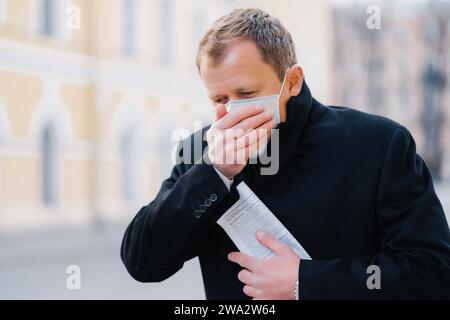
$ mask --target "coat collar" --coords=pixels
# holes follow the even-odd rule
[[[282,172],[288,165],[293,156],[297,151],[299,147],[302,134],[311,116],[312,110],[315,107],[323,109],[325,108],[312,97],[310,90],[304,80],[300,94],[291,98],[288,102],[286,108],[286,121],[279,124],[275,129],[278,135],[279,141],[279,149],[278,172]],[[278,173],[274,175],[261,175],[261,169],[265,167],[269,167],[273,164],[264,165],[259,162],[255,164],[248,164],[242,172],[235,177],[234,186],[244,180],[254,191],[259,186],[266,185],[280,175]],[[272,138],[268,144],[265,155],[271,155],[272,151]]]
[[[294,127],[302,126],[307,122],[308,117],[311,110],[312,102],[312,96],[309,88],[304,80],[300,93],[296,96],[289,99],[286,108],[286,112],[287,116],[285,122],[279,124],[280,130],[284,126],[296,126]]]

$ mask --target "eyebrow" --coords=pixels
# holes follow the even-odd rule
[[[235,92],[250,91],[255,91],[259,85],[260,84],[251,83],[249,84],[242,84],[238,86],[238,87],[234,89]]]
[[[255,92],[259,90],[253,86],[249,85],[248,87],[242,86],[233,89],[233,92],[237,93],[246,92]],[[223,94],[218,94],[216,95],[208,97],[213,101],[218,100],[218,99],[223,97],[227,97],[227,95]]]

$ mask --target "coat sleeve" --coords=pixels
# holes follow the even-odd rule
[[[130,275],[137,280],[143,282],[156,282],[164,280],[174,274],[183,266],[184,262],[196,256],[209,231],[223,212],[221,208],[230,196],[229,191],[211,164],[201,163],[187,166],[184,162],[174,166],[170,177],[164,181],[155,199],[139,211],[127,228],[124,235],[121,248],[121,258]]]
[[[323,260],[301,261],[299,272],[299,288],[300,298],[309,299],[369,299],[450,298],[450,236],[449,229],[443,209],[435,193],[430,173],[424,162],[416,153],[414,140],[405,128],[399,127],[393,134],[386,153],[376,198],[377,206],[376,210],[380,252],[375,256],[354,257]],[[367,281],[373,271],[368,272],[367,268],[371,265],[379,266],[381,289],[368,290]]]

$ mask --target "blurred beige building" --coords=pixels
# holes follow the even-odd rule
[[[330,7],[326,1],[268,0],[249,1],[153,0],[0,0],[0,231],[128,219],[142,206],[151,201],[172,166],[170,154],[176,143],[171,139],[175,128],[184,128],[191,131],[207,124],[211,116],[211,108],[195,68],[194,59],[198,41],[208,26],[219,16],[237,7],[260,7],[279,17],[291,31],[296,44],[300,63],[304,66],[307,80],[314,94],[320,99],[328,99],[331,58]]]
[[[450,2],[446,0],[414,1],[379,1],[361,0],[357,4],[333,7],[333,73],[331,102],[386,116],[406,126],[412,133],[417,144],[418,151],[424,158],[434,175],[435,183],[440,179],[444,183],[450,183]],[[381,14],[381,30],[366,28],[366,21],[369,15],[365,14],[367,6],[377,4]]]

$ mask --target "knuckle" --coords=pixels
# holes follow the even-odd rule
[[[246,294],[248,294],[248,288],[249,288],[246,284],[243,288],[243,292]]]
[[[254,271],[258,273],[259,272],[264,271],[264,268],[263,268],[261,263],[254,263],[253,267]]]
[[[239,107],[235,112],[231,112],[228,114],[229,120],[234,121],[239,120],[240,116],[239,117],[240,113]]]
[[[247,285],[246,284],[243,288],[243,292],[247,295],[251,295],[252,293],[251,287]]]
[[[249,119],[245,119],[240,122],[240,127],[244,130],[246,130],[251,129],[252,125],[251,127],[251,120]]]

